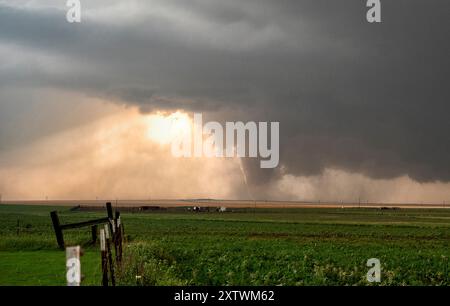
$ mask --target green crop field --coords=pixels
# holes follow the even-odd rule
[[[191,213],[178,208],[164,212],[134,213],[121,213],[127,239],[122,267],[118,273],[118,284],[123,285],[371,285],[366,279],[368,258],[378,258],[381,262],[381,285],[450,285],[450,210],[407,209],[395,210],[361,209],[271,209],[239,210],[223,213]],[[0,285],[65,285],[65,253],[57,248],[49,214],[50,210],[58,210],[62,223],[82,221],[105,216],[105,212],[72,212],[66,207],[12,206],[2,204],[0,210]],[[99,245],[90,245],[90,228],[64,232],[66,245],[82,245],[85,251],[81,261],[84,276],[83,285],[101,285],[101,277]]]

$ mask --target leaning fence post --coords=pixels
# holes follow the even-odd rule
[[[106,242],[106,247],[108,258],[110,274],[112,286],[116,286],[115,285],[114,266],[110,244],[110,236],[108,224],[107,226],[105,223],[104,227]]]
[[[104,286],[108,286],[108,270],[107,263],[108,265],[106,246],[105,236],[105,232],[104,229],[100,229],[100,243],[101,255],[102,275],[102,285]]]
[[[112,206],[111,202],[107,202],[106,205],[108,218],[113,219],[113,213]]]
[[[117,232],[119,252],[118,255],[118,261],[121,262],[122,258],[122,246],[123,240],[121,227],[122,227],[120,215],[119,216],[117,220]]]
[[[111,202],[108,202],[106,203],[107,215],[109,219],[109,223],[110,232],[112,236],[113,241],[114,239],[114,228],[112,223],[113,217],[114,219],[113,214],[112,206]]]
[[[114,232],[115,244],[116,257],[116,261],[119,262],[121,261],[121,241],[120,222],[120,213],[121,212],[117,211],[115,213],[115,220],[114,224],[115,228]]]
[[[97,227],[98,229],[97,225],[93,225],[91,228],[92,240],[93,244],[95,244],[97,240]]]
[[[114,219],[111,219],[110,222],[110,227],[112,230],[112,241],[114,245],[114,248],[116,260],[117,261],[118,256],[117,239],[116,227],[116,223]]]
[[[61,249],[64,249],[64,240],[62,230],[60,225],[59,218],[56,211],[53,211],[50,213],[54,229],[57,241],[58,244]]]

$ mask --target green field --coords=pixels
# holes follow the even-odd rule
[[[125,251],[125,259],[117,282],[122,285],[352,285],[370,285],[366,279],[368,258],[377,258],[381,260],[382,272],[381,285],[450,285],[450,210],[403,209],[399,210],[357,209],[310,209],[261,209],[220,213],[192,213],[177,209],[165,212],[139,213],[121,213],[128,241]],[[18,206],[0,205],[0,285],[65,285],[65,253],[57,248],[49,214],[51,210],[58,209],[62,223],[81,221],[106,216],[101,212],[70,212],[68,207]],[[90,245],[90,228],[64,232],[67,245],[81,244],[86,251],[82,259],[82,272],[85,276],[83,285],[101,285],[99,245]]]

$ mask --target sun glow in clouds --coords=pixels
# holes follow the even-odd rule
[[[192,121],[187,114],[180,112],[176,112],[169,115],[164,115],[159,113],[155,114],[148,115],[144,117],[145,123],[147,127],[147,138],[153,141],[162,145],[170,144],[174,139],[180,135],[190,134],[192,127]]]

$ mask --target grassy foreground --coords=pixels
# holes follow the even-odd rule
[[[123,213],[122,217],[128,239],[123,266],[118,281],[122,285],[345,285],[371,285],[366,281],[367,260],[374,257],[380,259],[382,268],[381,285],[450,285],[450,210],[422,210],[330,209],[287,209],[271,210],[258,209],[223,213],[191,213],[180,210],[139,214]],[[57,249],[49,214],[51,210],[58,209],[63,223],[80,221],[104,216],[104,213],[82,212],[72,212],[65,207],[11,206],[2,204],[0,210],[0,285],[65,285],[65,253]],[[85,276],[84,285],[100,285],[100,254],[97,246],[90,245],[90,228],[64,232],[67,245],[81,244],[86,251],[82,259],[82,272]]]

